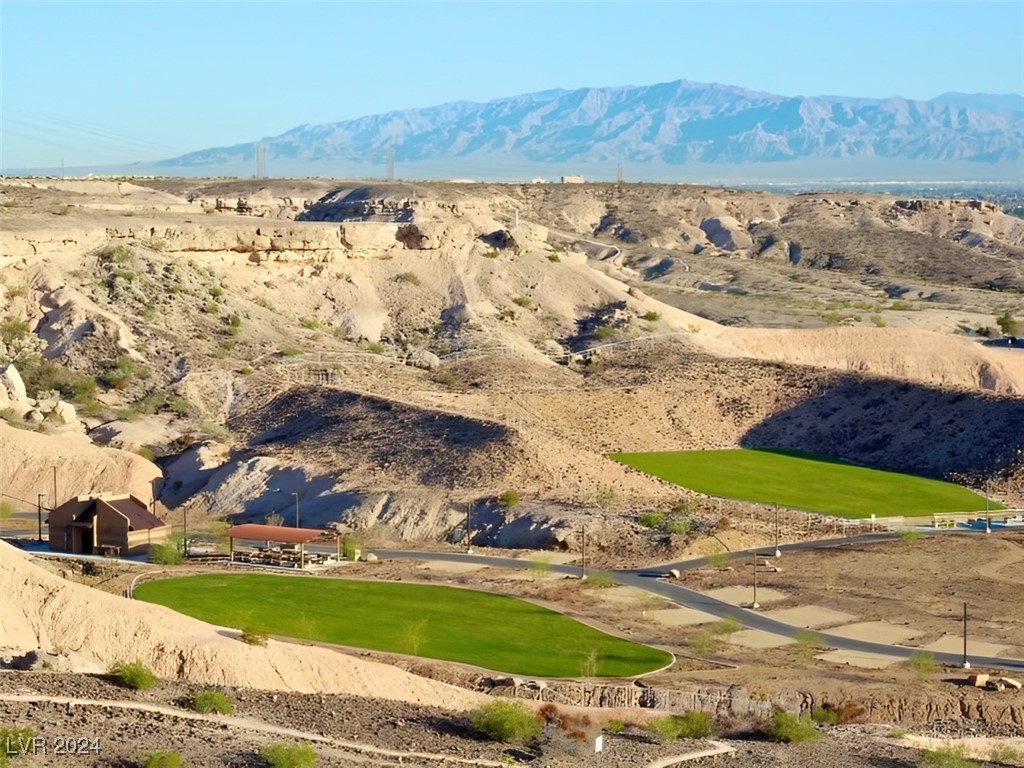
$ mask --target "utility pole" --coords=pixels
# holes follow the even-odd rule
[[[183,527],[183,551],[186,558],[189,556],[189,542],[187,528],[188,507],[186,503],[183,507],[184,518]]]
[[[45,494],[39,493],[37,496],[37,508],[38,530],[38,541],[42,544],[42,499]]]
[[[751,607],[752,610],[758,610],[760,607],[757,600],[757,555],[755,551],[753,554],[753,601]]]
[[[586,527],[584,523],[582,526],[582,548],[581,571],[581,580],[586,580]]]
[[[777,502],[775,505],[775,557],[780,559],[781,555],[780,543],[779,508]]]
[[[51,509],[55,509],[58,505],[57,492],[57,469],[56,464],[53,468],[53,502],[51,505]]]
[[[298,528],[299,526],[299,495],[297,492],[291,494],[295,500],[295,527]]]
[[[467,503],[466,532],[467,554],[473,554],[472,545],[472,538],[471,517],[473,502],[471,501]]]
[[[967,604],[965,601],[963,604],[963,652],[962,669],[970,669],[971,665],[967,656]]]

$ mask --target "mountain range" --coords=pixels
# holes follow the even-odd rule
[[[1000,95],[947,93],[930,100],[878,99],[833,96],[789,97],[718,84],[704,84],[681,80],[657,85],[553,90],[494,100],[487,103],[455,102],[320,125],[302,125],[277,136],[237,145],[200,150],[158,163],[163,168],[216,166],[252,162],[259,144],[265,146],[268,160],[313,166],[325,163],[379,163],[392,148],[397,162],[510,159],[526,163],[599,164],[617,163],[670,165],[775,163],[806,159],[829,160],[912,161],[916,163],[966,162],[983,165],[1018,164],[1024,159],[1024,98],[1016,94]]]

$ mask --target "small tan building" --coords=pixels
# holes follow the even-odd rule
[[[150,512],[143,500],[128,494],[105,494],[94,496],[79,496],[65,502],[52,511],[48,519],[49,545],[50,550],[84,554],[106,554],[133,555],[147,552],[150,545],[167,542],[171,534],[171,527]]]

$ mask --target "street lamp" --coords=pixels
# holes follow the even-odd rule
[[[780,543],[779,510],[778,503],[774,504],[775,510],[775,557],[780,559],[781,555]]]
[[[38,541],[42,544],[42,500],[45,494],[39,493],[37,496],[37,510],[38,532]]]
[[[756,610],[761,607],[758,603],[758,554],[756,551],[754,554],[754,602],[751,603],[751,610]]]
[[[298,528],[300,527],[299,522],[300,522],[299,503],[299,495],[296,491],[291,494],[294,498],[295,502],[295,527]]]
[[[469,501],[466,509],[467,513],[466,522],[466,545],[467,543],[466,554],[473,554],[472,543],[472,538],[471,517],[473,502]]]

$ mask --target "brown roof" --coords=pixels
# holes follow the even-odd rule
[[[130,497],[121,499],[111,500],[99,499],[129,519],[130,530],[145,530],[165,526],[165,522],[148,511],[145,506],[139,503],[136,499]]]
[[[324,530],[316,529],[302,528],[256,524],[243,524],[229,528],[226,533],[228,537],[236,539],[244,539],[268,541],[293,544],[306,543],[323,534]]]

